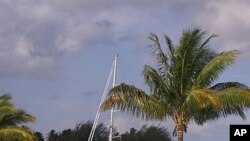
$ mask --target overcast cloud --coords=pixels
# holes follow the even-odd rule
[[[83,120],[85,121],[93,118],[101,91],[105,84],[106,78],[112,59],[114,52],[118,52],[124,62],[120,66],[123,70],[123,81],[144,87],[140,74],[142,69],[143,63],[153,64],[153,60],[145,47],[149,43],[146,37],[149,32],[155,32],[160,36],[166,33],[176,42],[180,35],[183,29],[197,26],[205,30],[210,34],[214,33],[219,35],[212,47],[218,51],[233,49],[240,49],[245,60],[240,59],[237,68],[244,67],[245,69],[240,70],[234,69],[225,74],[222,80],[226,78],[232,78],[250,85],[248,73],[250,69],[246,63],[250,52],[250,2],[246,0],[239,1],[231,0],[211,0],[207,1],[195,0],[129,0],[125,1],[121,0],[52,0],[48,1],[38,0],[0,0],[0,74],[1,92],[12,92],[18,104],[24,107],[38,118],[38,122],[34,126],[35,129],[45,132],[53,128],[58,130],[69,127],[73,127],[78,121]],[[221,126],[225,127],[235,119],[233,118],[223,122],[222,120],[220,125],[214,124],[207,124],[198,130],[195,125],[191,125],[189,129],[191,135],[186,137],[190,139],[202,132],[206,132],[210,134],[200,135],[198,139],[207,136],[212,136],[217,133],[212,132],[216,127]],[[129,128],[125,123],[130,121],[123,116],[118,116],[116,124],[120,124],[119,130],[123,131]],[[222,140],[227,140],[227,130],[224,136],[216,137]],[[145,123],[134,120],[130,124],[140,123],[140,125]],[[57,119],[68,121],[61,124]],[[49,104],[54,108],[49,108]],[[238,71],[239,75],[235,75]],[[24,95],[27,99],[23,99]]]
[[[146,14],[142,16],[144,8],[153,8],[163,2],[160,1],[156,3],[153,1],[139,1],[135,2],[131,0],[127,2],[119,1],[107,1],[103,2],[91,1],[84,1],[76,0],[70,1],[64,0],[60,1],[56,0],[48,2],[42,1],[24,0],[26,1],[1,1],[0,7],[0,16],[1,20],[0,27],[0,46],[1,44],[0,65],[1,69],[0,76],[17,76],[22,75],[31,77],[32,76],[39,76],[44,77],[41,72],[47,71],[46,75],[48,75],[55,70],[56,63],[56,59],[64,55],[73,54],[95,43],[114,43],[118,40],[132,40],[135,35],[129,35],[129,31],[133,30],[134,26],[142,23],[138,19],[138,17],[145,19],[151,16]]]
[[[250,5],[249,1],[243,1],[239,2],[232,0],[228,0],[230,1],[207,1],[207,2],[204,7],[203,10],[196,14],[195,20],[198,25],[200,25],[211,32],[215,33],[221,36],[219,39],[220,39],[222,43],[223,41],[222,46],[219,50],[239,49],[243,52],[247,53],[248,56],[250,52],[249,46],[250,44],[249,38],[250,36],[249,28],[250,30],[250,8],[249,10]]]

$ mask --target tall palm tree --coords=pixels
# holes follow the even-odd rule
[[[183,134],[187,129],[187,125],[191,122],[201,125],[209,120],[215,120],[221,117],[225,117],[232,114],[237,115],[245,119],[244,109],[250,107],[250,91],[247,86],[237,82],[225,82],[212,85],[222,72],[230,65],[234,63],[235,58],[239,55],[239,51],[234,50],[217,53],[208,48],[209,41],[217,35],[212,35],[204,40],[205,32],[198,28],[194,28],[192,29],[184,30],[181,38],[176,46],[173,45],[171,39],[166,35],[164,35],[167,48],[162,49],[160,42],[156,34],[151,33],[148,38],[153,42],[149,47],[155,57],[157,64],[157,69],[145,64],[143,72],[145,83],[150,87],[150,92],[148,93],[132,85],[122,83],[111,89],[108,96],[102,105],[102,109],[106,110],[114,107],[129,114],[148,120],[152,119],[161,120],[173,120],[175,127],[173,134],[178,136],[178,141],[183,141]]]
[[[33,122],[35,121],[35,117],[31,116],[33,115],[28,114],[24,111],[19,109],[16,109],[13,104],[10,103],[11,96],[7,94],[0,96],[0,140],[3,141],[14,141],[12,140],[20,141],[24,141],[22,140],[29,141],[33,141],[34,139],[34,137],[28,128],[22,127],[22,123]]]

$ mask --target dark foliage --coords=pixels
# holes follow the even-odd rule
[[[55,130],[51,130],[48,135],[48,141],[87,141],[93,124],[91,121],[89,121],[85,123],[81,123],[77,124],[75,128],[73,129],[66,129],[61,132],[55,132]],[[100,123],[102,124],[97,125],[97,126],[93,140],[94,141],[107,141],[108,137],[108,128],[104,126],[104,124]]]
[[[129,132],[128,131],[123,134],[120,134],[114,130],[113,141],[151,141],[155,140],[160,141],[171,141],[170,135],[169,134],[166,128],[154,126],[147,127],[145,124],[138,132],[135,128],[131,128]],[[93,122],[87,121],[86,123],[82,123],[75,125],[77,126],[73,129],[66,129],[61,132],[56,132],[55,130],[51,130],[48,134],[47,137],[48,141],[87,141],[92,127]],[[106,141],[108,140],[109,132],[108,128],[102,123],[98,124],[96,130],[93,140],[94,141]]]
[[[136,129],[132,128],[131,127],[130,131],[125,133],[121,135],[122,137],[122,141],[155,141],[171,141],[171,138],[166,128],[162,127],[152,126],[148,127],[145,125],[143,126],[142,126],[141,130],[137,131]]]
[[[34,135],[36,137],[36,141],[45,141],[45,140],[42,133],[38,132],[35,132]]]

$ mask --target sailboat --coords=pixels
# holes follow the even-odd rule
[[[117,66],[118,54],[116,54],[113,62],[112,65],[106,84],[104,91],[102,95],[102,97],[97,111],[93,125],[89,136],[88,141],[92,141],[94,136],[95,130],[97,126],[101,111],[101,105],[103,102],[108,92],[109,85],[111,81],[112,78],[112,86],[113,88],[116,84],[116,74]],[[114,137],[113,134],[113,123],[114,109],[112,108],[110,112],[110,123],[108,127],[109,127],[109,137],[108,141],[112,141],[113,137],[114,138],[116,138],[116,136]]]

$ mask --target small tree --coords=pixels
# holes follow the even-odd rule
[[[45,140],[42,133],[40,132],[35,132],[34,134],[36,138],[36,141],[45,141]]]
[[[48,141],[56,141],[58,137],[58,133],[56,133],[56,131],[52,129],[47,135],[47,137]]]

